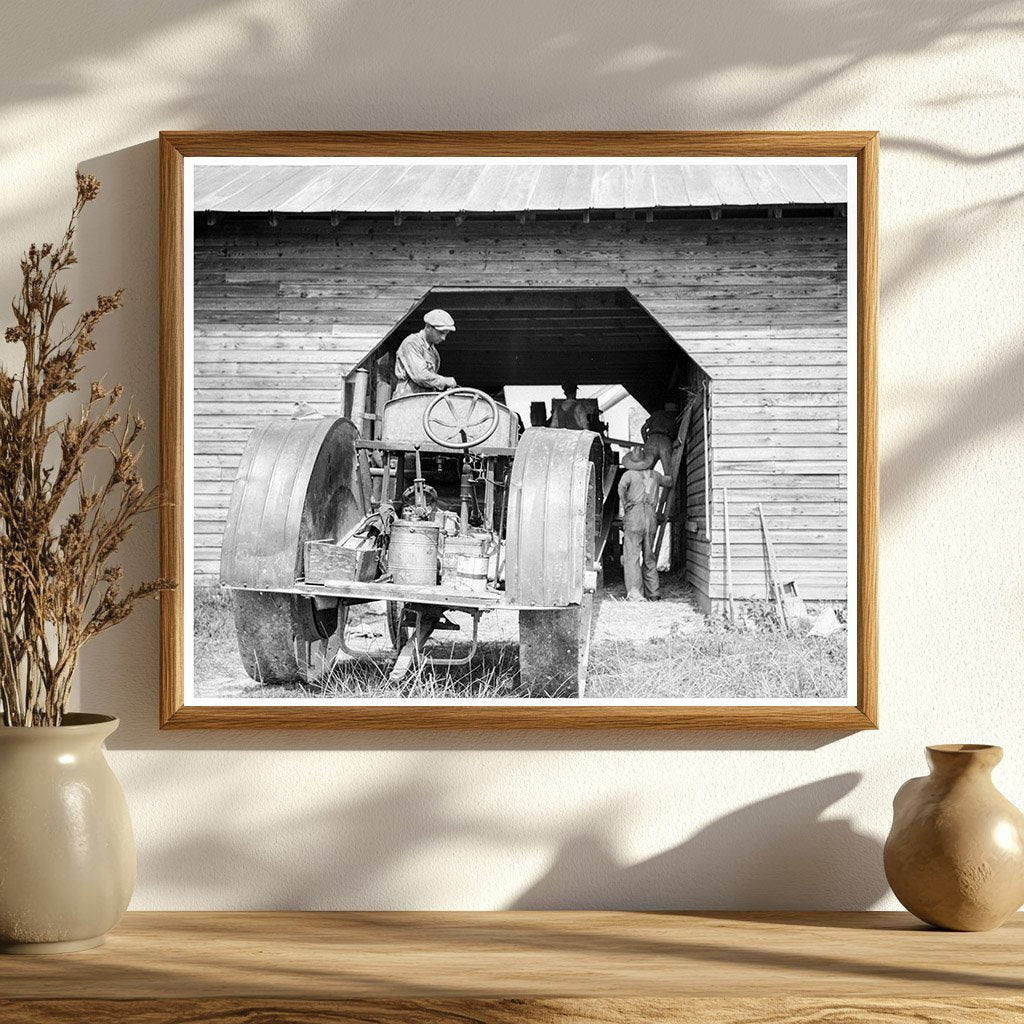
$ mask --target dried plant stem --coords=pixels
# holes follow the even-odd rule
[[[130,615],[136,601],[168,587],[167,580],[151,580],[121,591],[122,569],[110,561],[140,516],[159,505],[158,490],[145,490],[137,470],[144,422],[128,408],[123,415],[115,409],[124,392],[120,384],[108,392],[100,381],[93,381],[80,414],[49,422],[52,403],[78,390],[83,358],[96,347],[92,335],[100,320],[121,305],[121,291],[97,298],[96,306],[82,313],[65,333],[56,326],[59,315],[71,302],[59,282],[61,273],[77,261],[72,247],[79,217],[86,204],[97,196],[100,184],[91,176],[78,174],[76,202],[61,242],[31,247],[21,262],[22,285],[12,304],[15,323],[5,331],[6,342],[23,346],[22,370],[16,376],[0,370],[0,698],[4,725],[58,725],[68,705],[78,655],[83,643]],[[109,456],[110,472],[100,487],[86,485],[83,478],[87,458]]]

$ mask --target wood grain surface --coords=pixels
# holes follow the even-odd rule
[[[553,131],[423,131],[351,132],[306,131],[162,131],[159,137],[183,156],[333,156],[356,155],[400,156],[754,156],[861,156],[866,148],[878,143],[875,131],[664,131],[642,132],[606,131],[567,132]]]
[[[330,1024],[337,1021],[357,1024],[486,1024],[896,1024],[909,1021],[918,1024],[1018,1024],[1023,1018],[1019,1000],[994,997],[908,1001],[885,999],[824,1001],[783,997],[775,1000],[725,999],[536,1000],[240,1000],[236,999],[186,1000],[82,1000],[77,1002],[0,1000],[0,1012],[10,1024]]]
[[[1024,914],[993,933],[953,933],[931,930],[904,913],[798,914],[516,912],[504,913],[132,913],[98,949],[64,956],[0,957],[0,1020],[13,1022],[62,1021],[202,1022],[437,1021],[738,1022],[1017,1021],[1024,1019]]]
[[[161,629],[162,675],[160,727],[178,728],[545,729],[864,729],[877,727],[877,560],[878,470],[876,437],[877,235],[878,132],[161,132],[160,140],[162,475],[165,499],[161,541],[163,574],[183,585],[162,594]],[[856,706],[632,707],[628,706],[532,707],[267,707],[259,704],[217,708],[184,707],[184,588],[193,582],[182,578],[185,509],[183,471],[183,199],[184,158],[195,156],[340,156],[344,155],[389,156],[855,156],[858,166],[858,565],[858,693]],[[799,408],[818,406],[820,385],[813,379],[724,381],[716,400],[723,410],[737,408],[781,389],[800,395]],[[742,455],[720,467],[730,474],[729,490],[762,489],[772,479],[752,474]],[[813,451],[797,464],[803,473],[831,463]],[[223,469],[219,464],[195,470],[219,478]],[[818,566],[815,581],[827,587],[832,581]]]

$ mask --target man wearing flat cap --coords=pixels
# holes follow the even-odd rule
[[[434,309],[425,314],[423,330],[405,337],[398,349],[395,362],[395,372],[397,383],[394,397],[400,397],[404,395],[445,391],[457,386],[455,378],[439,375],[440,358],[437,348],[455,328],[455,322],[449,313],[440,309]]]
[[[618,493],[623,522],[623,567],[628,601],[659,600],[659,577],[657,567],[657,553],[654,549],[657,529],[657,506],[661,489],[669,486],[669,481],[653,468],[656,456],[640,447],[636,447],[622,458],[623,473],[618,486]]]

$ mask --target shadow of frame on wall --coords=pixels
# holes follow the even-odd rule
[[[877,726],[877,451],[876,447],[877,133],[325,133],[167,132],[161,134],[162,564],[177,589],[162,596],[162,728],[603,728],[857,729]],[[643,430],[611,430],[615,406],[627,399],[641,414]],[[517,412],[513,390],[541,397]],[[671,575],[659,591],[658,556]]]

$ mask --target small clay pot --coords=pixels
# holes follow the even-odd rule
[[[893,825],[884,848],[884,870],[897,899],[916,917],[939,928],[963,931],[980,931],[996,928],[1024,904],[1024,816],[994,787],[990,773],[1003,757],[1002,749],[991,745],[953,744],[926,747],[932,774],[907,781],[898,791],[893,802]]]

